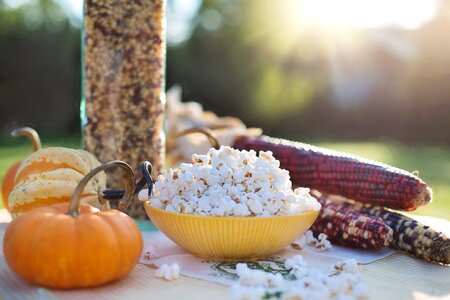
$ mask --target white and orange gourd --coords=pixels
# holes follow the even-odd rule
[[[14,217],[37,207],[46,206],[69,201],[77,185],[83,177],[100,164],[93,154],[83,150],[57,147],[48,147],[35,152],[23,161],[18,170],[14,182],[14,187],[9,196],[8,203],[11,215]],[[81,197],[81,203],[89,204],[97,208],[105,208],[108,204],[102,201],[99,193],[105,188],[106,182],[106,174],[102,171],[93,178],[86,187]]]

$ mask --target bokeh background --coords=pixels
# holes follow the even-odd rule
[[[307,142],[372,158],[419,173],[433,188],[435,202],[417,212],[450,218],[450,1],[426,0],[265,0],[167,0],[167,87],[182,85],[184,101],[197,101],[218,114],[240,117],[248,126],[261,127],[266,134]],[[0,179],[6,167],[31,151],[25,140],[9,138],[9,130],[22,125],[32,126],[41,133],[45,145],[80,146],[79,104],[81,92],[81,60],[82,0],[0,0]]]

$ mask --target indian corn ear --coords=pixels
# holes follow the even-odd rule
[[[432,197],[431,192],[424,181],[411,173],[394,167],[343,153],[329,150],[301,143],[272,138],[265,136],[258,137],[241,137],[236,140],[233,147],[241,150],[272,151],[275,157],[280,161],[281,167],[288,170],[294,185],[313,188],[325,193],[336,194],[362,202],[402,210],[410,211],[430,202]]]
[[[393,238],[390,244],[391,247],[405,252],[416,257],[426,260],[444,264],[450,264],[450,240],[446,235],[431,228],[408,216],[380,207],[373,206],[356,202],[355,204],[347,202],[341,205],[363,214],[367,216],[378,217],[382,219],[393,231]]]
[[[367,249],[379,249],[389,245],[392,238],[392,231],[382,220],[377,217],[367,216],[359,212],[332,202],[324,197],[318,197],[318,201],[322,204],[322,208],[320,214],[311,228],[315,234],[326,233],[331,242],[345,246]]]

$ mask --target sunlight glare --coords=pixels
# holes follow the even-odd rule
[[[393,1],[387,0],[293,0],[282,2],[286,7],[285,8],[287,15],[294,26],[304,26],[335,27],[359,29],[367,29],[374,28],[391,27],[409,30],[413,30],[419,28],[434,17],[437,11],[438,5],[438,0],[397,0]]]

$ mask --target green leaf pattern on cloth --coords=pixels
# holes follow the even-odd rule
[[[210,264],[211,270],[214,271],[210,275],[215,277],[219,277],[233,280],[237,280],[238,276],[236,273],[236,265],[240,263],[246,263],[249,269],[253,269],[260,270],[274,274],[279,273],[286,279],[294,279],[289,275],[289,271],[284,267],[284,259],[278,256],[274,256],[268,258],[264,260],[255,261],[251,262],[221,262],[205,260],[201,262]]]

